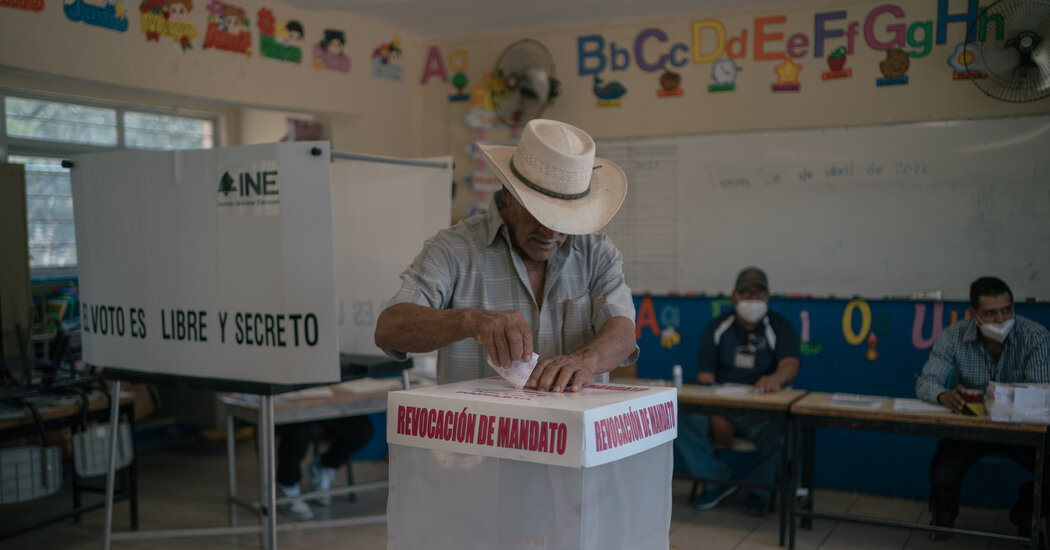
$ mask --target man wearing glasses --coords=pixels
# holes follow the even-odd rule
[[[1013,291],[1002,280],[994,277],[982,277],[972,283],[970,289],[970,306],[965,319],[944,330],[935,343],[916,385],[917,396],[927,402],[940,404],[956,412],[963,411],[968,391],[975,392],[978,400],[990,381],[1009,383],[1050,383],[1050,333],[1041,325],[1024,317],[1014,315]],[[941,439],[931,463],[930,473],[932,520],[934,525],[952,527],[958,514],[962,481],[971,466],[988,454],[1002,454],[1015,460],[1031,471],[1034,467],[1035,457],[1031,447],[947,439]],[[1030,538],[1033,486],[1031,481],[1019,490],[1018,499],[1009,516],[1023,537]],[[1042,510],[1045,517],[1050,500],[1044,489]],[[948,535],[931,533],[931,540],[947,539]],[[1050,473],[1050,460],[1044,474],[1044,481]],[[950,379],[954,379],[954,387],[947,387]]]
[[[697,379],[702,384],[729,383],[753,385],[756,392],[775,392],[792,383],[798,374],[800,345],[798,334],[788,319],[769,310],[769,289],[767,275],[758,267],[747,267],[737,276],[732,295],[733,310],[713,319],[706,327],[700,347]],[[781,446],[780,427],[771,421],[742,417],[687,414],[680,417],[678,437],[675,443],[675,469],[697,477],[729,479],[731,470],[716,454],[715,447],[731,447],[734,433],[754,443],[758,454],[746,479],[755,483],[774,484]],[[711,509],[738,490],[738,486],[706,483],[702,494],[692,503],[699,510]],[[770,491],[752,488],[745,503],[747,511],[755,516],[770,512]]]

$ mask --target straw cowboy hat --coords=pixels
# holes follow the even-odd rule
[[[481,152],[517,201],[540,223],[550,229],[565,234],[583,235],[598,231],[610,221],[622,205],[626,195],[627,181],[621,168],[609,160],[595,157],[595,143],[589,135],[577,127],[553,120],[535,119],[527,122],[516,146],[479,145]]]

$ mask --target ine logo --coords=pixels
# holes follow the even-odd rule
[[[222,168],[218,175],[217,204],[220,214],[236,216],[253,215],[279,215],[280,193],[277,165],[276,161],[264,161],[246,165]]]
[[[277,170],[268,170],[252,172],[248,171],[239,173],[237,179],[233,178],[228,171],[223,173],[217,191],[227,198],[232,192],[241,197],[249,197],[255,195],[264,195],[271,196],[279,194],[277,183]]]

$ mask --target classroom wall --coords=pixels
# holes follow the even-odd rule
[[[395,26],[345,12],[303,11],[275,2],[247,0],[234,4],[244,10],[251,36],[249,54],[204,47],[210,8],[222,3],[197,0],[185,20],[197,29],[188,49],[183,50],[172,37],[163,34],[151,41],[143,31],[140,9],[147,1],[119,3],[126,12],[126,30],[120,31],[71,19],[65,12],[63,2],[4,3],[0,9],[0,86],[126,100],[135,103],[163,102],[166,106],[203,109],[209,112],[248,108],[300,112],[331,119],[331,128],[325,130],[357,152],[418,157],[421,142],[418,130],[421,90],[408,76],[417,72],[420,61],[420,39]],[[305,30],[299,63],[263,57],[258,13],[263,6],[272,12],[276,25],[298,19]],[[325,28],[345,31],[349,72],[315,69],[312,46],[321,41]],[[390,61],[402,70],[401,82],[373,77],[371,60],[373,51],[399,37],[403,55]],[[11,4],[44,5],[40,12],[11,8]],[[226,120],[231,137],[238,138],[239,120]],[[89,9],[79,0],[69,5]],[[226,144],[238,144],[240,139],[232,139]]]
[[[488,192],[474,188],[464,180],[480,166],[465,150],[473,140],[500,141],[514,138],[507,128],[470,128],[463,120],[468,114],[479,119],[477,101],[449,101],[456,90],[449,82],[459,66],[469,78],[471,93],[480,93],[484,74],[492,69],[503,48],[525,36],[540,41],[551,51],[564,92],[543,116],[576,124],[598,138],[703,133],[719,133],[761,129],[819,127],[1020,115],[1050,111],[1050,100],[1019,104],[990,99],[969,80],[955,80],[948,62],[965,35],[967,23],[950,20],[978,10],[978,0],[906,0],[887,3],[870,1],[814,2],[702,13],[682,17],[649,19],[498,34],[479,34],[425,42],[425,49],[436,48],[440,62],[429,57],[414,80],[424,82],[423,115],[424,154],[455,153],[457,191],[452,217],[462,217],[487,201]],[[907,85],[877,86],[880,63],[896,43],[910,54]],[[732,91],[709,92],[713,62],[703,58],[715,56],[723,43],[739,68]],[[604,61],[601,79],[621,82],[627,89],[618,106],[601,106],[593,92],[594,74]],[[830,72],[828,57],[838,46],[850,47],[848,32],[853,22],[855,34],[843,68],[853,71],[850,77],[824,80],[821,73]],[[799,91],[772,91],[779,79],[776,70],[790,53],[797,56]],[[681,95],[659,97],[661,64],[680,76]],[[725,41],[718,40],[718,28],[724,29]],[[699,44],[695,43],[694,26],[699,27]]]

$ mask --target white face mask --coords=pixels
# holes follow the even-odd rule
[[[761,300],[741,300],[736,304],[735,309],[737,315],[743,322],[751,324],[756,323],[764,317],[768,310],[767,304]]]
[[[982,334],[986,337],[998,343],[1003,343],[1014,325],[1014,319],[1011,318],[1001,323],[979,323],[979,327]]]

